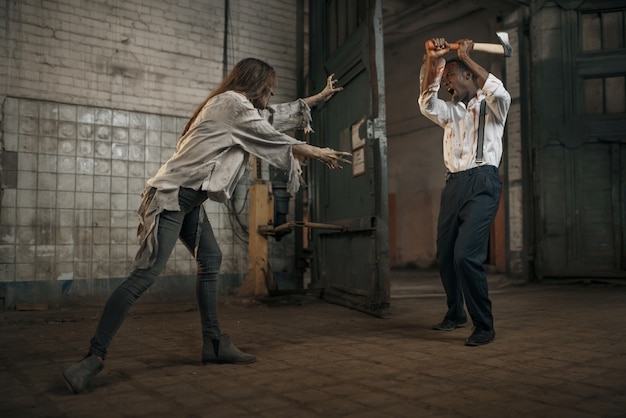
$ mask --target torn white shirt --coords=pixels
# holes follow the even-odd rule
[[[509,94],[500,80],[490,73],[482,89],[478,90],[476,96],[469,101],[467,106],[462,102],[445,101],[437,97],[445,64],[445,59],[441,58],[437,65],[437,73],[435,79],[426,91],[422,92],[418,101],[422,114],[444,129],[443,144],[443,151],[444,163],[449,172],[453,173],[470,169],[477,166],[476,161],[476,152],[478,133],[480,102],[486,100],[486,107],[483,152],[483,163],[498,167],[501,160],[503,149],[502,139],[507,115],[511,101]],[[422,70],[419,78],[424,78]]]

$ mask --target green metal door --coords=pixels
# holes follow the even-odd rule
[[[579,1],[562,3],[565,10],[543,9],[533,16],[536,28],[542,28],[535,34],[542,51],[553,51],[549,54],[536,54],[533,64],[536,89],[532,97],[537,123],[532,126],[536,201],[536,274],[540,277],[626,277],[626,30],[626,8],[623,1]]]
[[[334,73],[344,89],[313,114],[315,134],[310,137],[313,144],[353,152],[353,166],[332,171],[313,161],[310,167],[309,191],[310,221],[344,226],[342,231],[314,229],[310,232],[310,244],[313,251],[311,267],[312,285],[322,289],[326,300],[377,315],[384,315],[389,303],[387,179],[383,68],[381,0],[331,0],[323,1],[311,0],[310,5],[310,62],[312,87],[315,92],[324,86],[327,76]]]

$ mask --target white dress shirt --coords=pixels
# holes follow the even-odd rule
[[[484,85],[468,103],[467,107],[463,102],[445,101],[437,97],[446,60],[441,59],[437,66],[437,71],[435,79],[428,89],[421,94],[418,101],[422,114],[444,129],[443,144],[443,153],[444,163],[449,172],[454,173],[470,169],[476,167],[476,154],[478,134],[480,102],[486,99],[486,106],[483,153],[483,164],[492,165],[498,167],[502,158],[503,146],[502,140],[507,115],[511,101],[509,94],[500,80],[490,73]]]

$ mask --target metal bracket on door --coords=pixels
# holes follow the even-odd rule
[[[298,221],[290,221],[283,224],[277,226],[269,225],[259,225],[258,230],[259,234],[266,236],[270,235],[274,235],[281,231],[291,231],[295,227],[319,228],[320,229],[335,230],[339,232],[343,232],[349,229],[347,227],[342,225],[328,224],[310,222]]]
[[[378,118],[372,119],[374,120],[368,119],[367,122],[367,138],[372,139],[379,138],[385,135],[385,121]]]

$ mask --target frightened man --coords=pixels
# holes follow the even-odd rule
[[[490,343],[495,337],[494,323],[486,276],[483,264],[487,257],[490,228],[498,209],[502,186],[498,171],[503,149],[502,137],[511,100],[502,82],[473,60],[470,56],[474,43],[467,39],[458,41],[457,57],[446,62],[443,56],[450,51],[450,44],[443,38],[434,38],[426,42],[426,57],[420,74],[421,90],[418,102],[422,114],[444,129],[443,142],[443,159],[447,169],[446,182],[441,198],[437,232],[437,256],[441,279],[446,295],[448,309],[441,323],[432,327],[437,330],[451,331],[467,322],[464,306],[464,300],[473,324],[473,332],[464,343],[469,346],[478,346]],[[441,85],[450,94],[450,100],[444,101],[437,96]]]

